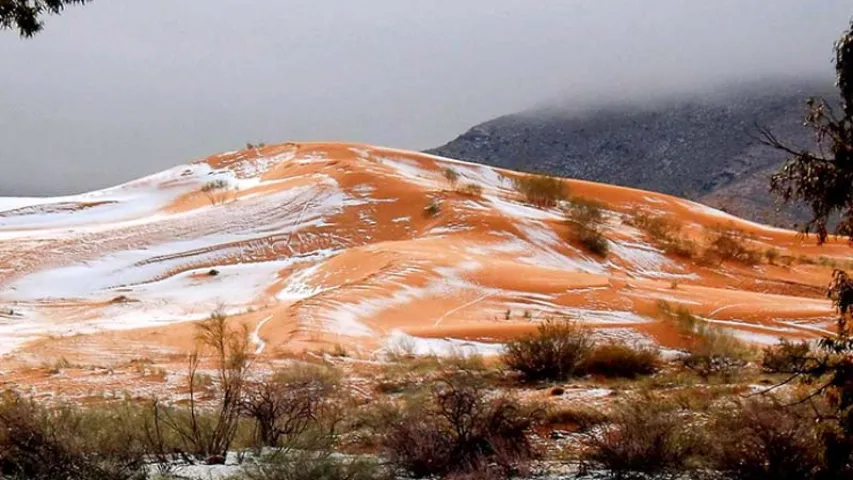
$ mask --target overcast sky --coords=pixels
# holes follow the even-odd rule
[[[240,148],[248,141],[330,140],[364,142],[419,150],[443,144],[477,123],[496,116],[555,101],[572,103],[587,99],[641,99],[674,92],[690,92],[759,78],[796,76],[832,78],[831,47],[853,15],[853,0],[419,0],[302,1],[290,0],[97,0],[88,6],[70,8],[63,16],[48,18],[45,31],[32,40],[22,40],[12,31],[0,31],[0,195],[38,195],[75,192],[104,187],[221,151]]]

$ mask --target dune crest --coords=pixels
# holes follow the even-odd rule
[[[192,323],[220,308],[249,326],[259,354],[275,357],[339,345],[367,359],[402,345],[418,352],[443,352],[459,348],[495,352],[497,342],[532,329],[542,318],[565,315],[599,328],[603,335],[646,340],[677,348],[680,338],[656,314],[659,301],[682,306],[752,342],[769,343],[780,337],[808,338],[832,328],[833,309],[822,293],[834,263],[845,262],[852,252],[842,240],[818,248],[810,238],[741,220],[692,202],[661,194],[566,179],[572,195],[602,202],[606,209],[605,235],[611,253],[601,259],[570,241],[570,228],[561,210],[528,206],[513,187],[514,172],[417,153],[362,145],[291,143],[217,155],[112,188],[81,195],[50,199],[0,198],[0,303],[6,310],[0,322],[0,350],[6,363],[18,365],[60,356],[85,361],[113,361],[141,356],[176,355],[191,348]],[[725,224],[748,233],[749,247],[762,252],[771,248],[790,258],[825,256],[823,265],[811,262],[705,265],[665,253],[628,222],[639,211],[665,216],[684,227],[684,233],[700,242],[709,227]],[[449,167],[459,174],[454,186],[444,176]],[[483,194],[461,192],[469,184],[478,185]]]

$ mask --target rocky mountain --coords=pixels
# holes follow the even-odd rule
[[[768,193],[769,177],[785,159],[780,153],[762,145],[758,139],[758,125],[768,127],[780,138],[798,146],[810,146],[811,133],[802,125],[806,98],[813,96],[835,98],[831,82],[800,82],[732,88],[697,97],[675,99],[643,105],[615,104],[581,111],[546,108],[504,116],[476,126],[446,145],[433,149],[429,153],[517,170],[542,171],[564,176],[650,190],[689,198],[752,220],[789,227],[807,217],[807,209],[781,205]]]

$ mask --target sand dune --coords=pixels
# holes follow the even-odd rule
[[[541,210],[525,204],[511,185],[517,173],[416,153],[361,145],[293,143],[222,154],[106,190],[55,199],[0,199],[0,303],[7,311],[0,320],[0,354],[10,370],[60,357],[79,362],[115,363],[138,357],[178,356],[192,347],[193,323],[219,308],[248,325],[261,356],[280,358],[339,345],[364,358],[373,358],[403,342],[420,352],[467,348],[493,352],[495,343],[530,330],[545,317],[566,315],[606,332],[677,346],[680,339],[656,316],[658,301],[681,305],[752,342],[769,343],[780,337],[811,338],[832,327],[833,309],[822,293],[834,263],[847,261],[853,251],[841,240],[817,248],[813,239],[741,220],[691,202],[661,194],[567,179],[572,193],[607,205],[606,235],[612,252],[603,260],[572,244],[567,223],[559,209]],[[824,256],[823,265],[801,260],[789,266],[725,264],[709,266],[667,255],[625,221],[640,210],[665,215],[685,226],[685,234],[700,239],[705,228],[729,223],[751,235],[751,249],[775,248],[791,258]],[[483,189],[481,198],[456,192],[442,174],[448,166],[460,173],[459,185],[474,183]],[[436,216],[424,212],[431,201],[439,205]]]

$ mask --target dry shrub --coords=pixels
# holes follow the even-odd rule
[[[820,476],[822,468],[822,444],[820,434],[813,415],[801,408],[785,407],[768,397],[762,397],[736,403],[716,412],[711,423],[711,432],[716,441],[712,443],[711,465],[724,479],[751,480],[773,479],[778,480],[804,480],[822,478],[833,478]]]
[[[695,459],[700,452],[701,438],[675,408],[652,398],[648,398],[641,401],[617,405],[609,415],[610,421],[582,434],[581,468],[585,472],[595,471],[609,478],[620,479],[676,478],[695,468]]]
[[[462,194],[470,197],[477,198],[481,198],[483,194],[483,189],[481,185],[473,183],[468,183],[461,187],[458,191]]]
[[[517,191],[522,194],[527,202],[540,208],[551,208],[557,206],[559,202],[567,200],[569,196],[568,188],[561,178],[543,174],[532,174],[530,175],[520,176],[513,179],[514,186]]]
[[[502,360],[510,369],[520,372],[524,379],[529,381],[548,380],[564,380],[572,376],[594,347],[594,342],[590,331],[569,320],[548,319],[537,327],[537,332],[511,341],[506,344]]]
[[[574,198],[566,210],[566,216],[569,223],[572,227],[574,240],[578,242],[590,252],[604,258],[609,252],[609,244],[603,233],[603,228],[606,221],[603,204],[595,201],[581,198]]]
[[[707,381],[712,377],[718,377],[729,383],[747,364],[753,353],[747,345],[723,329],[712,325],[694,315],[683,306],[673,310],[670,305],[663,301],[658,303],[658,308],[665,320],[672,322],[688,342],[688,354],[681,359],[682,364],[687,368],[695,372]]]
[[[424,208],[424,215],[428,218],[434,218],[438,216],[441,212],[441,204],[440,200],[436,199],[431,199],[428,203]]]
[[[206,182],[201,188],[200,191],[205,194],[211,204],[214,205],[224,202],[227,198],[227,190],[229,187],[228,181],[224,179],[217,179]]]
[[[670,254],[689,259],[696,255],[697,248],[695,243],[684,235],[682,226],[675,223],[665,216],[653,215],[644,212],[640,212],[625,222],[643,231],[655,245]]]
[[[426,402],[406,409],[384,438],[384,450],[391,464],[415,477],[461,475],[489,475],[483,478],[506,478],[524,470],[536,453],[529,436],[540,413],[526,409],[509,397],[486,398],[485,393],[469,373],[449,377],[436,384]]]
[[[330,404],[330,398],[337,390],[339,381],[337,373],[323,367],[307,366],[298,366],[280,372],[266,381],[247,386],[241,404],[242,413],[254,422],[257,442],[260,446],[290,449],[299,446],[305,434],[314,429],[327,427],[323,424],[335,416]]]
[[[621,343],[607,343],[595,347],[590,354],[578,367],[579,373],[597,375],[612,378],[626,378],[633,379],[640,376],[653,374],[658,371],[661,365],[660,349],[652,347],[633,348]]]
[[[0,474],[2,478],[44,480],[126,480],[147,478],[145,467],[145,448],[137,431],[129,428],[122,417],[106,411],[84,414],[66,407],[46,409],[13,394],[6,394],[0,403]]]
[[[568,427],[575,431],[582,432],[586,432],[595,427],[607,422],[608,418],[607,414],[602,411],[583,405],[571,405],[560,407],[553,407],[547,411],[544,420],[544,425],[551,427]]]
[[[226,315],[220,310],[215,312],[206,320],[197,324],[197,339],[199,349],[189,356],[187,383],[189,397],[187,409],[178,409],[165,406],[156,400],[153,404],[153,421],[149,430],[156,444],[163,445],[162,436],[173,435],[180,439],[184,459],[204,460],[208,462],[224,458],[232,444],[238,432],[247,377],[252,367],[249,351],[249,335],[246,326],[235,327],[230,324]],[[199,371],[203,356],[211,360],[216,374],[207,388],[213,396],[216,404],[211,408],[204,408],[199,403],[199,379],[203,378]]]
[[[447,167],[442,172],[443,176],[447,181],[452,188],[455,188],[458,182],[459,178],[459,174],[454,168]]]
[[[749,240],[744,232],[731,226],[718,226],[707,229],[706,234],[706,242],[707,246],[703,255],[703,260],[710,264],[719,264],[726,261],[731,261],[741,263],[747,265],[754,265],[760,263],[761,255],[757,250],[752,249],[747,246]]]
[[[766,347],[763,351],[761,366],[764,371],[768,373],[782,373],[791,374],[799,372],[803,372],[815,367],[815,358],[813,354],[811,346],[807,341],[795,342],[786,339],[782,339],[778,344]]]

